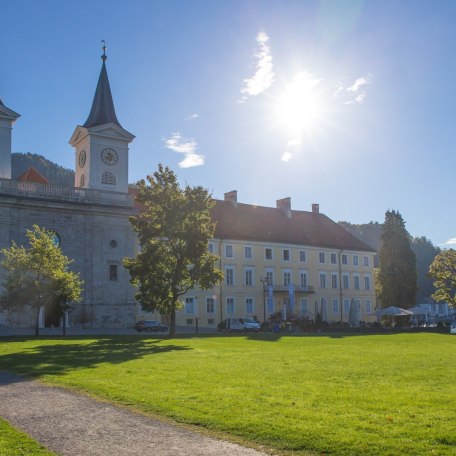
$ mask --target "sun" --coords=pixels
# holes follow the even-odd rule
[[[290,83],[286,85],[283,91],[278,97],[275,108],[277,120],[281,125],[291,133],[295,135],[299,135],[303,133],[311,133],[324,118],[325,108],[325,103],[322,88],[319,80],[309,73],[305,72],[299,72]]]

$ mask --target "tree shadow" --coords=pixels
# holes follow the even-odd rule
[[[161,339],[141,339],[136,336],[128,337],[120,337],[102,337],[88,343],[84,343],[85,338],[78,337],[61,339],[62,343],[55,343],[54,338],[50,344],[44,344],[24,349],[19,352],[4,354],[0,355],[0,371],[8,371],[31,378],[38,378],[48,375],[60,375],[72,371],[80,369],[94,368],[98,365],[103,363],[118,364],[156,354],[178,351],[191,350],[191,347],[169,344],[160,345],[165,341]],[[0,375],[0,385],[17,381],[22,379],[6,374]],[[23,338],[8,338],[7,340],[12,342],[23,341]],[[67,343],[74,340],[76,343]]]

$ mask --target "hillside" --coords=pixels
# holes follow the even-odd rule
[[[74,186],[74,171],[63,167],[56,164],[41,155],[29,153],[12,153],[12,178],[16,179],[28,169],[28,168],[33,167],[41,174],[52,184],[68,187]]]

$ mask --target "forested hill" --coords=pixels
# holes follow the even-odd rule
[[[381,234],[383,225],[377,222],[372,222],[372,221],[367,224],[353,224],[344,221],[340,221],[339,224],[352,234],[363,242],[377,251],[379,251]]]
[[[28,169],[28,168],[33,167],[52,184],[68,187],[74,186],[74,171],[63,167],[56,164],[41,155],[35,154],[29,153],[12,153],[12,178],[16,179]]]

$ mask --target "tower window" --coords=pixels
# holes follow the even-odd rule
[[[116,179],[115,175],[112,172],[108,171],[104,171],[102,175],[102,184],[112,185],[116,185]]]
[[[117,281],[118,279],[117,269],[117,265],[110,265],[109,273],[109,277],[110,281]]]
[[[79,187],[81,188],[85,187],[85,175],[83,172],[80,177]]]

